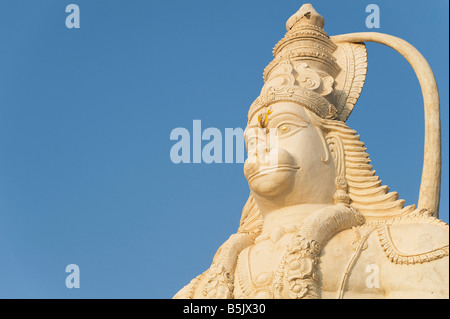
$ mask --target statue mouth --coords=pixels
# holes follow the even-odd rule
[[[248,178],[248,182],[250,182],[255,178],[261,175],[266,175],[274,172],[281,171],[295,171],[300,169],[300,166],[294,166],[286,164],[281,164],[283,165],[270,166],[262,168],[257,171],[249,176]]]

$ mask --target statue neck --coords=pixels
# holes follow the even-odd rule
[[[269,212],[261,212],[263,216],[264,220],[264,224],[262,234],[270,232],[274,229],[281,226],[292,225],[302,225],[304,220],[309,216],[316,211],[325,207],[329,206],[331,204],[301,204],[297,205],[294,205],[272,210]]]

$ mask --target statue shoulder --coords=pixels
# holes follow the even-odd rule
[[[376,225],[376,234],[383,250],[387,258],[392,262],[399,264],[411,264],[422,263],[442,258],[449,255],[449,226],[441,220],[423,213],[416,213],[407,216],[381,222]]]

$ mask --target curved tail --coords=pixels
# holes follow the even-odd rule
[[[424,103],[425,134],[424,151],[424,158],[418,205],[418,209],[426,209],[436,217],[438,217],[440,193],[441,171],[441,139],[440,116],[440,106],[438,89],[434,75],[428,63],[421,53],[410,44],[404,40],[390,35],[373,32],[362,32],[339,35],[330,37],[335,43],[344,42],[351,42],[355,43],[372,42],[383,44],[392,48],[401,54],[410,64],[415,72],[420,84],[422,91]]]

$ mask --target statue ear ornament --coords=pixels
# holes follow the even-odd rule
[[[345,177],[345,154],[344,145],[341,138],[337,134],[329,133],[326,139],[331,155],[333,159],[336,170],[336,177],[335,181],[336,191],[333,197],[335,205],[342,204],[349,205],[351,201],[350,197],[348,193],[349,188],[348,183]]]
[[[335,181],[336,187],[336,191],[333,197],[334,198],[334,202],[336,205],[340,204],[344,204],[349,205],[351,201],[351,200],[348,194],[348,185],[347,180],[344,178],[346,177],[338,176]]]

